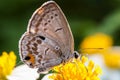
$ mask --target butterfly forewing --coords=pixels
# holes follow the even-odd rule
[[[65,49],[67,49],[71,50],[71,54],[74,50],[74,43],[72,34],[71,33],[71,29],[70,31],[69,25],[63,13],[57,4],[53,1],[48,1],[50,2],[47,2],[44,4],[39,8],[35,11],[32,17],[29,22],[28,28],[28,32],[40,34],[45,35],[43,36],[51,38],[58,42],[61,47],[62,45],[61,49],[63,50],[63,52],[67,50]]]

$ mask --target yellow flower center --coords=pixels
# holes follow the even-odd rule
[[[16,57],[14,53],[15,52],[11,52],[8,54],[7,52],[3,52],[1,56],[0,57],[0,80],[6,80],[7,75],[11,75],[10,74],[15,66],[16,62]]]
[[[69,62],[64,65],[59,65],[61,66],[54,67],[54,69],[53,70],[57,73],[55,73],[49,77],[50,79],[55,80],[100,80],[99,75],[100,73],[101,75],[101,71],[100,67],[95,65],[93,61],[89,61],[88,65],[86,66],[85,64],[87,60],[88,62],[88,60],[84,55],[81,60],[79,59],[73,59],[73,62]]]

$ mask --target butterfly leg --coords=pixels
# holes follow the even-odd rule
[[[42,65],[43,66],[39,66],[39,68],[37,72],[40,73],[46,71],[55,66],[60,64],[61,62],[62,64],[62,59],[60,58],[56,59],[53,59],[45,61]]]

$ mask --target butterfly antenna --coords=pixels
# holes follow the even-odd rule
[[[79,52],[86,50],[93,50],[91,49],[95,50],[93,49],[99,50],[103,50],[105,48],[82,48],[84,49],[80,49]]]
[[[92,49],[105,49],[103,48],[84,48],[80,50]]]

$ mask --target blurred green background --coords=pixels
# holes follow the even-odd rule
[[[120,45],[120,0],[74,0],[55,0],[59,5],[62,9],[67,18],[72,30],[74,36],[75,42],[75,47],[77,50],[80,43],[84,38],[86,36],[93,33],[98,32],[105,32],[105,33],[110,35],[113,36],[114,42],[115,42],[114,45]],[[19,54],[18,47],[18,43],[21,36],[26,30],[28,22],[31,16],[35,10],[43,4],[43,3],[48,0],[0,0],[0,53],[2,53],[2,51],[8,51],[6,52],[13,51],[18,55]]]

